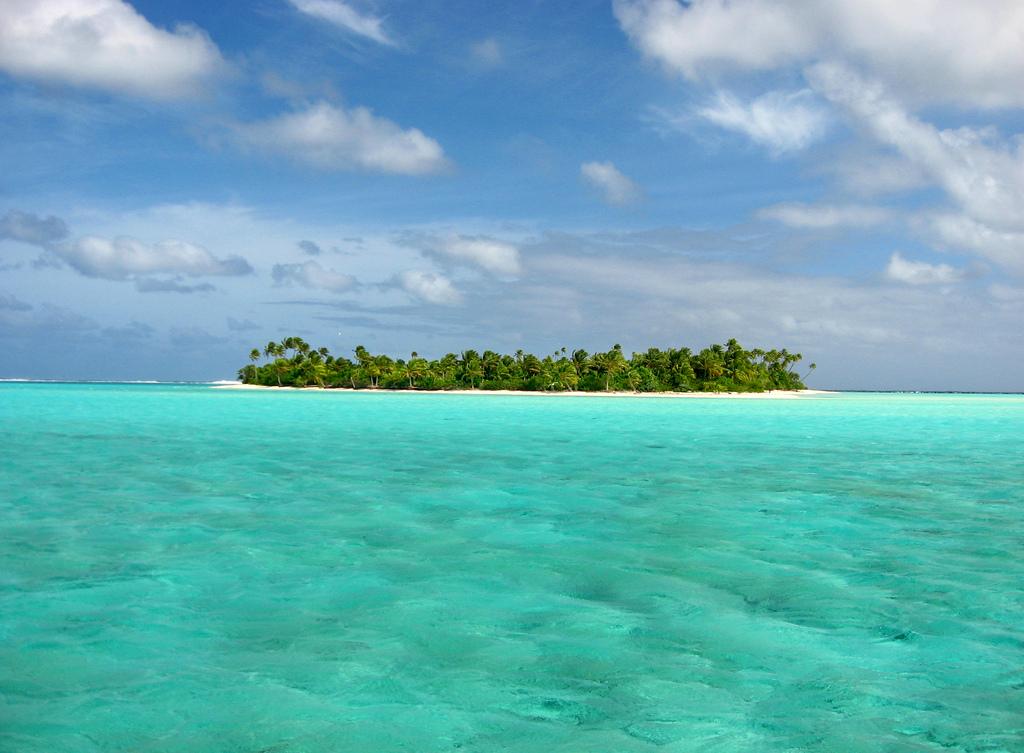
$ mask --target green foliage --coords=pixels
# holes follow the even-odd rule
[[[797,390],[806,388],[793,369],[803,356],[783,350],[745,350],[734,338],[723,345],[714,344],[694,354],[688,348],[650,349],[627,358],[617,343],[608,351],[591,354],[584,350],[560,350],[543,358],[521,351],[507,356],[490,350],[449,353],[433,361],[413,352],[408,360],[370,353],[362,344],[355,347],[352,359],[332,356],[326,348],[313,349],[299,337],[287,337],[279,343],[271,342],[248,353],[251,363],[238,370],[239,379],[245,383],[272,386],[316,386],[328,388],[430,390],[466,389],[548,391],[622,391],[645,392],[682,391],[736,391]]]

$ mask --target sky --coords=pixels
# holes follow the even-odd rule
[[[376,352],[436,356],[469,348],[548,353],[560,348],[700,347],[734,337],[748,347],[786,348],[817,364],[810,386],[839,388],[1024,391],[1024,6],[1019,0],[693,0],[528,0],[481,2],[389,0],[257,0],[222,3],[169,0],[3,0],[0,17],[0,378],[201,380],[233,378],[252,347],[293,334],[343,355],[361,344]]]

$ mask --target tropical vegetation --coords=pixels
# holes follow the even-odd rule
[[[300,337],[289,337],[250,351],[250,363],[238,371],[239,380],[250,385],[368,389],[437,390],[614,391],[651,392],[804,390],[805,386],[794,369],[803,356],[783,350],[745,349],[733,338],[724,345],[713,344],[695,353],[688,348],[648,349],[627,357],[618,343],[606,352],[589,353],[581,348],[570,351],[564,348],[542,358],[518,349],[512,356],[491,350],[448,353],[437,359],[428,359],[413,351],[408,359],[372,354],[361,344],[354,349],[352,357],[334,356],[325,348],[314,349]]]

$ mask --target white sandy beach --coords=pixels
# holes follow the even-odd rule
[[[366,389],[305,387],[301,388],[254,385],[237,383],[218,383],[211,385],[215,389],[287,391],[310,390],[325,392],[411,394],[521,396],[547,397],[598,398],[679,398],[704,399],[801,399],[840,394],[835,391],[809,389],[796,391],[780,390],[749,393],[729,392],[608,392],[488,390],[475,390],[455,389],[451,390],[389,389]]]

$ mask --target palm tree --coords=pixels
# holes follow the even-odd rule
[[[570,360],[563,358],[557,362],[556,370],[558,382],[561,388],[570,391],[574,391],[578,385],[580,378],[575,366]]]
[[[696,377],[692,361],[692,354],[689,348],[669,349],[668,381],[673,388],[692,391]]]
[[[484,377],[491,380],[497,378],[499,370],[501,366],[501,358],[499,354],[491,350],[485,350],[480,359]]]
[[[522,359],[521,368],[524,376],[529,379],[542,373],[543,365],[541,361],[534,354],[525,354]]]
[[[260,349],[254,348],[250,351],[249,358],[253,363],[251,368],[252,376],[252,383],[258,382],[258,367],[257,363],[261,357]]]
[[[268,361],[276,358],[279,354],[283,355],[284,347],[273,341],[269,341],[264,347],[263,354],[267,357]],[[278,386],[282,386],[281,382],[280,367],[274,360],[270,365],[272,372],[277,376]]]
[[[325,387],[324,378],[328,372],[322,356],[319,352],[314,351],[303,362],[301,371],[307,382],[312,381],[321,387]]]
[[[446,388],[454,386],[455,382],[455,378],[458,368],[458,357],[453,353],[447,353],[437,362],[436,369],[442,380]]]
[[[540,372],[543,391],[558,390],[559,382],[557,364],[548,356],[540,362],[541,371]]]
[[[415,384],[416,380],[422,378],[427,372],[429,367],[427,362],[424,358],[419,358],[414,351],[409,362],[405,366],[405,373],[409,380],[409,384],[410,388],[415,388]]]
[[[640,369],[645,367],[638,367],[634,366],[628,368],[625,373],[625,380],[631,391],[637,392],[639,387],[643,380],[643,376]]]
[[[611,350],[605,353],[598,353],[593,357],[593,361],[596,368],[605,375],[605,391],[610,391],[611,380],[626,367],[626,362],[622,353],[621,345],[615,344]]]
[[[465,351],[461,358],[450,352],[437,361],[426,361],[414,351],[408,362],[370,353],[363,345],[355,347],[355,361],[331,356],[327,348],[313,349],[300,337],[286,337],[279,343],[269,341],[263,349],[255,348],[249,352],[250,364],[238,371],[240,380],[258,383],[275,376],[278,386],[316,384],[326,387],[351,383],[352,387],[415,389],[419,379],[428,378],[433,385],[448,388],[462,384],[472,389],[489,388],[499,385],[528,390],[575,390],[582,384],[585,389],[602,389],[588,374],[594,372],[603,375],[603,390],[608,391],[618,384],[636,391],[656,391],[666,389],[737,389],[743,391],[804,388],[795,366],[803,356],[784,350],[744,350],[736,340],[729,340],[725,346],[712,344],[695,355],[687,348],[650,349],[634,353],[627,361],[618,343],[608,352],[591,355],[581,348],[570,353],[565,347],[542,359],[520,350],[514,355],[502,355],[494,351]],[[261,354],[271,361],[265,366],[259,366]],[[812,363],[805,379],[817,368]]]
[[[695,358],[695,370],[705,384],[714,381],[724,373],[724,365],[720,345],[717,350],[712,346],[701,351]]]
[[[576,349],[571,354],[571,361],[578,377],[583,377],[591,366],[590,357],[587,351],[582,349]]]
[[[283,359],[285,355],[285,346],[276,343],[272,354],[275,358],[273,365],[279,388],[282,385],[281,374],[284,365],[281,359]]]
[[[476,380],[483,378],[484,374],[481,362],[477,357],[464,362],[463,371],[464,375],[469,379],[470,385],[470,389],[476,389]]]
[[[376,387],[376,379],[379,375],[379,371],[376,366],[374,356],[362,345],[357,345],[353,351],[359,365],[358,372],[366,377],[370,383],[371,388]],[[355,387],[354,374],[353,376],[353,387]]]
[[[360,365],[359,370],[362,374],[369,382],[369,387],[375,390],[378,386],[378,382],[381,372],[380,368],[376,361],[372,359]]]

